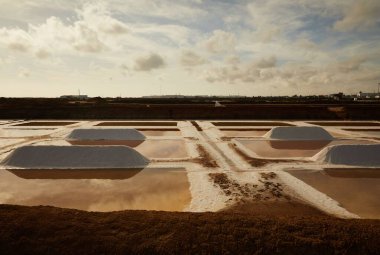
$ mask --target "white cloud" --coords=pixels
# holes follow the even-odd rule
[[[301,0],[208,1],[130,0],[89,1],[39,0],[3,0],[0,16],[0,56],[13,59],[11,63],[2,65],[0,83],[11,81],[17,75],[27,77],[19,67],[27,69],[24,73],[37,73],[30,79],[16,79],[21,84],[37,84],[39,78],[61,79],[63,84],[75,84],[78,77],[91,88],[98,78],[111,77],[114,84],[119,83],[124,87],[126,77],[136,84],[155,84],[157,75],[138,75],[135,71],[148,71],[168,67],[157,73],[164,75],[167,88],[175,88],[181,80],[186,80],[189,87],[182,87],[177,90],[195,94],[208,89],[223,93],[222,89],[229,88],[228,84],[235,84],[238,92],[251,91],[249,86],[261,87],[264,93],[266,85],[288,88],[298,88],[300,93],[318,88],[318,91],[346,88],[352,89],[371,85],[378,78],[379,62],[378,26],[379,0],[323,0],[319,1]],[[136,91],[140,90],[144,93],[146,87],[137,86]],[[192,86],[195,81],[202,85]],[[67,77],[76,77],[72,81]]]
[[[96,4],[92,3],[85,4],[83,8],[77,11],[78,15],[85,23],[88,27],[97,32],[115,35],[120,34],[126,34],[129,30],[126,25],[122,22],[112,17],[108,9],[107,5],[103,2],[97,2]]]
[[[380,1],[376,0],[362,0],[360,1],[355,1],[353,5],[349,6],[345,9],[343,18],[335,23],[334,26],[335,29],[340,31],[363,30],[373,27],[380,22]]]
[[[80,52],[95,53],[100,52],[110,47],[118,35],[126,34],[128,30],[125,24],[111,17],[109,12],[104,4],[99,3],[97,4],[85,4],[82,10],[77,10],[78,19],[70,24],[66,24],[64,21],[57,17],[50,17],[43,24],[37,25],[29,24],[28,29],[24,30],[19,28],[0,28],[0,43],[12,50],[23,52],[33,51],[38,58],[46,58],[50,56],[52,51],[57,52],[66,53],[73,49]]]
[[[264,70],[267,69],[272,68],[276,66],[276,58],[273,56],[270,57],[261,59],[260,60],[246,63],[240,63],[238,59],[234,58],[230,59],[231,60],[226,63],[230,63],[221,67],[211,68],[207,71],[204,74],[205,79],[210,82],[234,83],[238,82],[249,83],[253,83],[258,80],[266,79],[273,74]]]
[[[134,15],[155,17],[159,17],[172,20],[176,20],[180,19],[184,21],[190,20],[194,20],[200,17],[207,15],[207,11],[204,10],[197,6],[200,3],[193,4],[188,1],[178,1],[162,0],[158,1],[154,0],[142,0],[138,1],[132,0],[111,0],[112,6],[118,10],[128,15]]]
[[[180,62],[183,66],[188,67],[197,66],[206,63],[206,61],[205,59],[194,52],[190,50],[184,50],[181,52],[180,61]]]
[[[354,57],[346,60],[340,61],[337,64],[336,62],[335,68],[336,68],[338,72],[344,73],[348,73],[359,70],[361,65],[367,61],[367,59],[363,56],[359,56],[361,57]]]
[[[261,59],[256,63],[254,64],[260,69],[271,68],[276,66],[277,61],[276,57],[272,56],[270,57]]]
[[[25,52],[29,51],[32,46],[32,39],[28,33],[22,30],[18,29],[11,29],[1,28],[0,31],[0,43],[5,45],[7,47],[12,50],[21,52]]]
[[[217,54],[218,53],[229,52],[234,51],[236,44],[236,38],[234,34],[221,30],[215,30],[210,37],[201,43],[201,44],[205,49],[211,53]]]
[[[160,55],[153,53],[151,53],[151,54],[137,58],[135,61],[134,69],[137,71],[150,71],[154,69],[162,68],[164,65],[165,67],[165,63],[163,59]]]
[[[40,59],[46,59],[50,57],[51,55],[51,53],[45,49],[41,48],[42,49],[39,49],[35,52],[35,56]]]
[[[23,67],[19,69],[19,74],[18,72],[19,77],[24,78],[26,78],[30,76],[30,70],[26,68]]]
[[[76,38],[74,39],[75,41],[73,44],[74,49],[80,51],[94,53],[102,51],[106,46],[99,39],[97,32],[88,27],[84,24],[78,24],[75,27],[74,33]]]

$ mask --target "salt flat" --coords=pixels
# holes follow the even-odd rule
[[[105,187],[120,187],[111,189],[116,194],[132,194],[115,184],[124,178],[128,178],[128,187],[137,191],[141,185],[137,184],[138,177],[147,171],[151,173],[158,169],[174,170],[182,169],[184,181],[178,186],[173,178],[165,184],[166,189],[174,188],[167,197],[174,199],[178,190],[188,190],[190,199],[175,210],[198,212],[224,210],[242,203],[248,206],[233,207],[243,210],[254,210],[249,205],[257,203],[283,204],[290,203],[300,203],[331,215],[344,218],[367,217],[367,214],[349,210],[351,206],[344,207],[338,197],[331,197],[315,184],[305,181],[290,173],[305,170],[318,172],[323,174],[326,168],[336,168],[341,171],[338,178],[351,178],[354,165],[351,161],[359,154],[356,148],[367,148],[362,161],[367,163],[356,164],[376,172],[379,140],[369,134],[348,130],[343,122],[320,125],[316,122],[290,121],[176,121],[165,122],[155,121],[86,121],[64,120],[61,125],[58,121],[30,121],[4,122],[0,127],[0,158],[2,162],[0,173],[9,177],[0,180],[0,203],[27,204],[22,198],[23,190],[20,185],[12,185],[12,181],[29,187],[32,182],[40,183],[39,194],[27,201],[34,201],[38,204],[51,205],[89,210],[96,210],[101,207],[79,207],[80,203],[64,204],[56,201],[64,201],[53,194],[49,195],[49,186],[59,182],[64,186],[76,181],[88,182]],[[118,142],[134,138],[142,140],[130,149],[148,160],[147,165],[134,172],[112,172],[118,161],[129,162],[128,158],[112,153],[113,146],[122,148]],[[160,184],[149,186],[149,177],[153,183],[157,175],[147,175],[144,180],[147,186],[144,192],[145,202],[155,198],[166,204],[165,195],[158,198],[155,194],[160,191]],[[32,157],[18,155],[23,164],[9,164],[10,156],[25,148],[34,150],[37,154]],[[111,148],[109,156],[101,153],[97,156],[90,157],[80,153],[97,147],[102,148]],[[349,122],[347,126],[363,129],[370,129],[380,122]],[[331,155],[340,146],[347,146],[354,149],[336,157],[345,159],[337,161]],[[97,144],[71,145],[72,139],[93,139]],[[120,202],[120,196],[110,197],[102,198],[102,203],[116,204]],[[89,190],[81,189],[72,199],[82,201],[84,196],[89,196]],[[44,167],[32,165],[37,156],[51,164]],[[113,209],[136,209],[124,200],[125,207],[102,207],[102,210]],[[147,202],[139,203],[139,209],[152,209]],[[125,171],[132,171],[127,163],[116,167]],[[380,183],[380,179],[374,178],[372,173],[371,185]],[[65,163],[64,152],[73,150]],[[84,136],[78,135],[82,130],[89,130]],[[82,167],[92,171],[78,173]],[[130,135],[128,130],[142,130]],[[102,164],[108,160],[112,161],[110,165]],[[45,199],[36,199],[45,193]],[[59,167],[54,157],[62,163]],[[345,169],[351,169],[345,177]],[[80,152],[74,152],[75,148],[79,148]],[[167,206],[164,210],[173,210]],[[166,178],[159,178],[164,183]],[[259,152],[265,149],[265,153]]]

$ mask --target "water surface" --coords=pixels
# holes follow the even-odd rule
[[[133,149],[136,150],[146,157],[151,158],[163,158],[161,159],[170,158],[184,158],[188,156],[185,143],[183,140],[177,139],[170,139],[168,140],[147,140],[142,143]]]
[[[299,170],[287,171],[291,174],[306,183],[340,203],[342,207],[346,208],[347,210],[364,218],[380,219],[380,178],[379,173],[380,169],[331,169],[327,169],[323,171]]]
[[[321,151],[324,147],[333,145],[342,144],[370,144],[375,143],[370,141],[360,140],[346,139],[330,141],[294,141],[272,140],[257,140],[239,139],[235,139],[243,145],[249,150],[253,152],[259,156],[265,158],[277,158],[300,157],[311,157]]]
[[[40,205],[44,205],[85,210],[90,211],[109,211],[133,209],[148,210],[182,211],[190,203],[191,197],[189,189],[189,183],[185,169],[169,169],[147,168],[142,170],[134,169],[117,169],[126,173],[119,172],[107,173],[108,169],[98,170],[87,169],[88,173],[81,172],[75,174],[75,170],[68,171],[66,176],[64,170],[54,170],[50,173],[45,170],[31,170],[27,169],[19,171],[34,171],[28,173],[24,176],[18,172],[18,176],[8,170],[0,169],[0,203],[33,206]],[[112,176],[117,178],[113,180]]]

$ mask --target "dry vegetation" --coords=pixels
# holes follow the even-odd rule
[[[27,207],[7,205],[0,205],[0,254],[311,254],[377,254],[380,249],[380,220],[345,220],[322,216],[282,217],[270,217],[254,214],[231,212],[209,213],[180,213],[145,211],[127,211],[103,213],[99,213],[49,207]]]

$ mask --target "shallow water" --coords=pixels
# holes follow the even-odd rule
[[[174,140],[147,140],[142,143],[133,149],[136,150],[146,157],[151,158],[184,158],[188,156],[185,143],[183,140],[172,139]]]
[[[357,131],[360,132],[362,134],[363,134],[368,137],[380,137],[380,131]]]
[[[179,131],[167,130],[141,130],[140,132],[144,134],[146,136],[180,136],[181,134],[182,133],[178,130]]]
[[[269,140],[254,140],[236,139],[249,150],[261,157],[268,158],[277,158],[300,157],[311,157],[321,151],[324,147],[333,145],[342,144],[370,144],[374,142],[359,140],[346,140],[324,141],[291,141]]]
[[[172,169],[147,168],[142,170],[132,169],[124,169],[116,171],[125,171],[117,173],[111,169],[111,174],[106,172],[109,170],[81,170],[81,173],[75,173],[76,170],[70,170],[65,174],[64,170],[53,170],[61,173],[49,173],[48,170],[19,170],[22,171],[37,171],[25,175],[26,179],[18,177],[23,175],[18,172],[18,176],[6,170],[0,170],[0,203],[34,206],[35,205],[46,205],[92,211],[109,211],[133,209],[146,210],[183,211],[190,202],[191,198],[189,187],[189,183],[185,169],[178,168]],[[87,174],[82,171],[89,171]]]
[[[321,122],[317,121],[319,122],[308,122],[308,123],[316,125],[325,126],[380,126],[380,123],[376,122],[372,122],[354,121],[333,121]]]
[[[272,121],[264,122],[259,122],[241,121],[218,121],[216,122],[212,122],[213,125],[218,126],[293,126],[293,125],[288,123],[282,122],[270,122]]]
[[[221,130],[224,134],[225,136],[230,137],[249,137],[262,136],[266,134],[269,130]]]
[[[358,215],[361,217],[366,218],[380,219],[380,178],[379,174],[380,169],[357,169],[355,173],[353,173],[354,169],[345,170],[345,169],[329,169],[322,171],[298,170],[288,171],[289,173],[337,201],[345,208],[349,211]]]
[[[66,141],[72,145],[82,145],[87,146],[102,145],[106,146],[113,145],[123,145],[128,146],[133,148],[139,145],[145,141],[143,140],[68,140]]]

